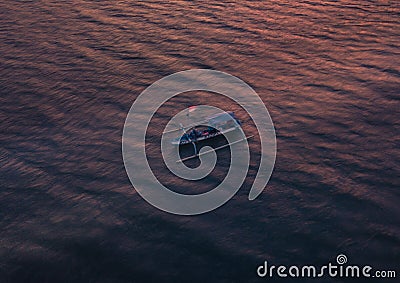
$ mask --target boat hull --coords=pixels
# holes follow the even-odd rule
[[[208,140],[224,134],[230,132],[231,132],[237,129],[237,127],[233,127],[228,129],[207,135],[201,136],[194,139],[189,140],[187,139],[181,139],[183,138],[182,136],[179,140],[175,140],[171,142],[174,145],[181,145],[190,144],[193,142],[198,142]]]

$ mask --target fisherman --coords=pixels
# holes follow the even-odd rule
[[[189,134],[190,139],[192,140],[196,140],[198,136],[198,132],[194,127],[191,132]]]

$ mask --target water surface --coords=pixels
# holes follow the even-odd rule
[[[400,249],[399,209],[400,137],[399,4],[395,1],[230,1],[3,1],[0,5],[0,141],[1,145],[0,160],[0,282],[257,282],[256,269],[265,259],[274,264],[325,264],[341,253],[347,254],[350,263],[368,264],[381,269],[398,269]],[[196,217],[182,217],[166,214],[148,205],[132,188],[124,170],[121,151],[121,136],[126,115],[135,98],[150,84],[166,75],[193,68],[215,69],[237,76],[251,85],[262,98],[269,110],[276,127],[278,147],[276,166],[268,187],[258,199],[249,203],[247,196],[257,169],[257,140],[253,141],[252,165],[244,186],[230,202],[214,212]],[[231,101],[210,93],[187,93],[174,98],[159,110],[148,133],[148,149],[152,167],[161,180],[178,191],[204,190],[224,179],[229,151],[220,153],[219,169],[195,187],[170,174],[159,159],[157,143],[163,127],[170,116],[191,105],[208,104],[236,111],[245,124],[247,134],[255,131],[247,114]],[[341,282],[326,278],[326,282]]]

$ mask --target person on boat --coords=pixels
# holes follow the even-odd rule
[[[199,137],[200,133],[199,135],[199,131],[197,131],[194,127],[191,132],[189,134],[190,139],[194,140],[198,139],[196,138]]]

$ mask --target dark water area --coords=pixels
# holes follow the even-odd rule
[[[376,269],[400,271],[400,179],[400,66],[400,6],[398,1],[125,1],[1,1],[0,9],[0,282],[259,282],[278,279],[259,279],[255,270],[265,260],[276,265],[323,265],[335,261],[337,254],[345,254],[350,264],[371,265]],[[142,199],[131,186],[122,162],[121,139],[125,118],[134,100],[147,86],[166,75],[193,68],[215,69],[235,75],[253,87],[264,101],[275,124],[277,136],[277,158],[274,171],[266,190],[254,202],[247,199],[259,160],[257,138],[252,143],[252,163],[245,183],[232,200],[214,212],[192,217],[176,216],[157,210]],[[254,134],[254,128],[245,112],[233,102],[211,93],[193,95],[186,93],[176,97],[162,107],[154,118],[148,133],[151,165],[157,176],[173,190],[184,192],[188,184],[170,174],[162,162],[157,145],[164,125],[170,116],[191,105],[208,104],[235,111],[244,122],[246,133]],[[198,190],[218,184],[226,172],[228,150],[219,153],[219,171],[199,185]],[[302,279],[306,282],[346,282],[350,279],[324,277],[320,279]],[[386,283],[396,279],[381,279]]]

